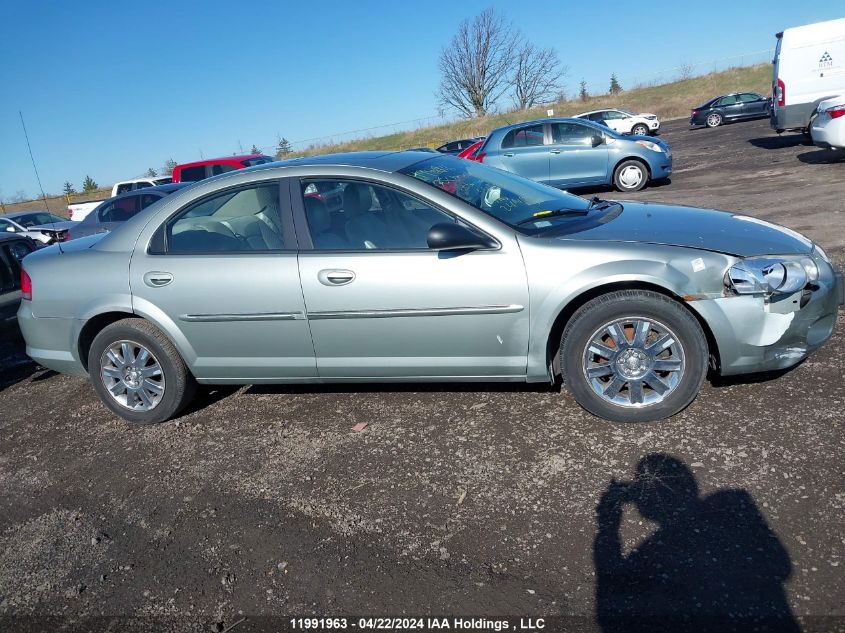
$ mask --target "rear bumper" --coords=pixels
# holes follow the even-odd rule
[[[816,106],[813,102],[774,107],[773,106],[770,118],[770,124],[772,128],[778,131],[791,130],[802,130],[806,129]]]
[[[835,120],[830,120],[828,117],[824,124],[819,126],[814,125],[811,130],[811,135],[814,145],[827,149],[841,149],[845,148],[845,121]]]
[[[768,303],[761,296],[737,296],[689,302],[689,306],[697,311],[711,328],[718,347],[721,375],[732,375],[786,369],[798,363],[820,347],[831,337],[837,320],[838,309],[843,300],[843,277],[834,271],[831,266],[825,265],[826,269],[817,283],[817,289],[811,290],[803,308],[799,307],[802,300],[801,292]]]
[[[87,375],[85,368],[79,358],[76,343],[83,322],[69,318],[40,318],[33,316],[30,302],[22,300],[17,316],[20,329],[25,341],[27,355],[40,365],[61,373],[76,375]]]

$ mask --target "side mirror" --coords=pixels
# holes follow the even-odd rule
[[[432,226],[428,233],[427,240],[428,247],[435,250],[471,250],[496,247],[496,243],[491,239],[476,232],[458,223],[439,223]]]
[[[592,137],[591,142],[593,147],[596,147],[604,143],[604,136],[600,134],[594,134]]]
[[[12,226],[7,226],[7,228],[5,230],[8,232],[15,232],[15,228]]]

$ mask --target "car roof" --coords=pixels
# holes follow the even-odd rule
[[[18,234],[6,233],[0,233],[0,242],[9,241],[32,241],[29,237]]]
[[[590,126],[600,130],[605,133],[613,131],[592,121],[573,117],[550,117],[548,118],[520,122],[497,128],[487,137],[490,138],[494,132],[500,133],[509,131],[518,128],[530,125],[540,125],[546,123],[567,122]]]
[[[388,172],[394,172],[424,160],[432,158],[434,154],[428,151],[405,150],[403,151],[372,151],[337,153],[311,156],[272,162],[247,168],[243,171],[255,171],[273,168],[284,167],[319,166],[340,166],[363,167]]]
[[[619,108],[606,108],[602,109],[584,112],[575,115],[571,118],[576,118],[592,114],[611,111],[616,111],[627,112]]]
[[[120,199],[133,196],[150,194],[151,192],[170,193],[174,191],[191,185],[194,182],[183,182],[179,183],[170,183],[142,188],[120,194],[109,199],[104,202]]]
[[[24,211],[20,211],[3,214],[0,214],[0,218],[4,217],[13,220],[27,215],[39,213],[47,213],[53,215],[50,211],[42,209],[35,209],[37,210]]]
[[[182,169],[187,167],[191,167],[218,164],[224,163],[241,162],[252,159],[259,158],[273,158],[264,154],[247,154],[245,155],[236,155],[213,158],[179,164],[173,169]]]

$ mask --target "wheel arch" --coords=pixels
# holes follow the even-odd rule
[[[77,348],[80,362],[87,372],[89,370],[88,363],[88,355],[92,344],[97,335],[106,327],[117,321],[135,316],[132,312],[126,311],[111,310],[97,314],[87,319],[85,323],[82,327],[77,338]]]
[[[567,325],[576,311],[591,300],[602,295],[619,290],[647,290],[655,292],[674,300],[696,319],[705,335],[711,367],[717,369],[720,365],[720,357],[717,341],[709,325],[697,311],[690,308],[686,301],[674,292],[663,286],[642,280],[610,282],[586,289],[574,297],[561,308],[553,322],[546,341],[546,367],[550,368],[550,380],[557,381],[562,375],[559,350],[562,335]]]
[[[196,358],[194,350],[169,317],[153,306],[151,311],[141,309],[136,311],[122,310],[111,310],[102,312],[89,317],[83,325],[77,338],[77,348],[80,360],[88,372],[88,355],[91,345],[98,334],[106,327],[120,320],[128,318],[137,318],[149,322],[161,331],[170,341],[174,345],[190,371]]]

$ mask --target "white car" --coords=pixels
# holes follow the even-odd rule
[[[661,124],[656,115],[649,113],[634,114],[620,109],[605,109],[578,114],[575,118],[587,119],[605,125],[618,133],[644,136],[657,133]]]
[[[32,211],[30,212],[19,212],[0,215],[0,231],[6,233],[13,233],[28,237],[43,244],[51,244],[57,241],[64,241],[67,237],[68,230],[76,224],[46,211]]]
[[[820,102],[817,110],[817,114],[812,124],[811,135],[813,142],[816,146],[829,149],[845,149],[845,94]]]
[[[165,177],[148,177],[118,182],[113,185],[111,196],[112,197],[134,190],[171,183],[173,178],[167,176]],[[68,216],[74,221],[82,221],[99,205],[107,199],[104,198],[85,202],[70,204],[68,206]]]

